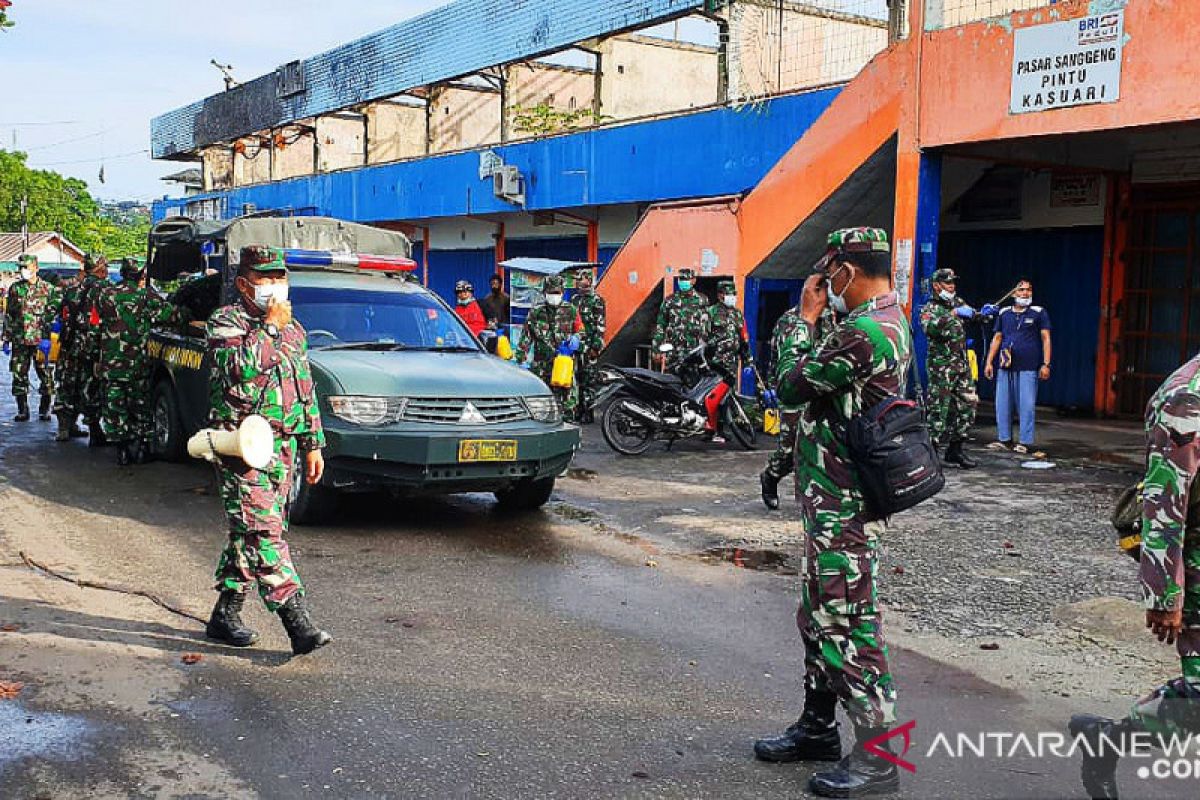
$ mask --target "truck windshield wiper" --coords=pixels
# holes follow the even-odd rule
[[[313,349],[322,350],[366,350],[387,351],[405,349],[407,345],[397,342],[371,341],[363,341],[361,342],[346,342],[333,344]]]
[[[428,347],[412,348],[413,349],[434,352],[478,352],[479,348],[473,346],[461,345],[450,345],[446,346],[432,346]]]

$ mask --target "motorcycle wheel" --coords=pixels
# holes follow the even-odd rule
[[[730,396],[723,406],[721,415],[723,426],[744,450],[754,450],[758,432],[736,396]]]
[[[653,440],[654,432],[652,428],[625,410],[623,406],[623,397],[619,396],[612,399],[605,409],[601,421],[601,429],[603,437],[608,445],[617,452],[629,456],[640,455],[648,449]]]

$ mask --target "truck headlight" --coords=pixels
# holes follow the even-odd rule
[[[526,397],[522,398],[533,420],[546,423],[556,423],[562,421],[562,413],[557,399],[551,395]]]
[[[370,426],[376,426],[394,423],[400,420],[407,402],[405,398],[364,396],[331,396],[327,400],[334,415],[341,419],[354,424]]]

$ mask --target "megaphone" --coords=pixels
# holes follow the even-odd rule
[[[260,415],[251,415],[244,420],[235,432],[211,428],[200,430],[189,439],[187,449],[190,456],[216,462],[221,455],[238,457],[253,469],[263,470],[274,456],[274,434],[268,421]]]

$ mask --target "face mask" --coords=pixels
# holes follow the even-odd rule
[[[678,283],[678,287],[680,291],[686,292],[691,290],[693,285],[691,281],[687,280],[680,280]]]
[[[725,306],[730,307],[735,307],[737,303],[737,299],[736,295],[727,295],[723,297],[723,302]]]
[[[940,298],[948,303],[953,301],[955,297],[955,293],[947,290],[940,290],[938,294]]]
[[[288,284],[284,283],[279,283],[275,284],[259,284],[254,286],[254,302],[261,309],[265,311],[272,301],[279,303],[286,302],[288,298]]]
[[[28,281],[32,280],[33,276],[32,270],[25,269],[20,270],[20,275],[22,279]]]
[[[545,295],[546,302],[551,306],[560,306],[564,298],[562,294],[554,293],[556,294],[549,294]]]
[[[1014,304],[1020,307],[1029,307],[1032,303],[1032,297],[1028,297],[1026,298],[1014,298]]]
[[[473,297],[468,297],[464,298],[458,298],[457,301],[458,305],[463,306],[469,305],[473,301]]]
[[[840,294],[834,293],[832,289],[832,280],[836,272],[826,279],[826,288],[829,299],[830,306],[836,314],[843,315],[848,313],[848,308],[845,300],[844,295],[855,278],[852,267],[843,267],[843,269],[852,269],[851,277]]]

